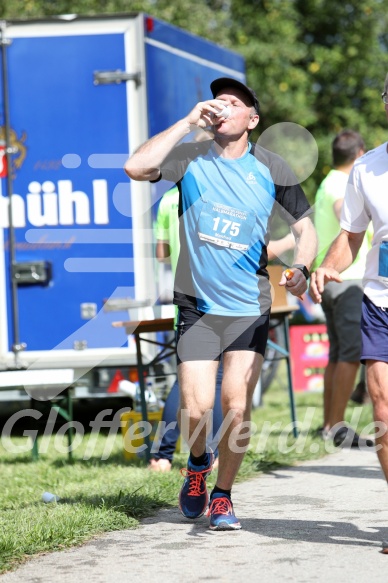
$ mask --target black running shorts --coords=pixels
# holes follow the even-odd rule
[[[249,316],[237,317],[210,315],[191,307],[179,307],[177,330],[177,362],[204,360],[214,361],[219,360],[222,353],[233,351],[251,351],[256,352],[264,356],[268,336],[269,324],[269,311],[261,316]]]

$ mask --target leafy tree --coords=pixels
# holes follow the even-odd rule
[[[305,44],[300,38],[300,27],[299,15],[294,3],[286,0],[252,0],[248,1],[232,0],[231,7],[232,23],[230,33],[233,47],[246,57],[248,83],[257,91],[261,106],[261,117],[257,132],[252,136],[258,140],[261,132],[276,124],[283,122],[291,122],[308,128],[314,125],[317,119],[314,98],[310,90],[310,76],[308,71],[299,64],[308,57],[308,50]],[[278,138],[276,151],[281,155]],[[295,151],[294,158],[299,154]]]
[[[261,127],[265,128],[272,124],[282,121],[293,121],[305,126],[312,124],[315,120],[314,101],[309,94],[309,75],[299,64],[308,56],[305,44],[299,39],[298,14],[293,3],[286,0],[255,0],[247,2],[233,0],[231,5],[232,23],[230,34],[233,46],[246,57],[248,82],[257,89],[262,107]]]
[[[66,14],[88,15],[139,12],[146,12],[182,28],[189,30],[194,33],[211,39],[218,43],[228,44],[228,32],[225,24],[229,13],[225,8],[226,3],[219,0],[209,2],[205,0],[197,0],[193,3],[189,0],[181,0],[174,2],[167,0],[52,0],[0,0],[0,17],[9,19],[24,18],[33,18]]]
[[[386,134],[386,123],[380,96],[386,71],[388,70],[387,35],[387,13],[383,0],[349,0],[342,3],[332,0],[233,0],[231,4],[232,20],[231,34],[232,46],[246,56],[248,80],[258,90],[263,111],[260,127],[263,129],[281,121],[290,121],[302,125],[312,133],[318,145],[320,155],[316,171],[304,186],[312,201],[318,185],[331,166],[331,142],[336,133],[346,127],[360,131],[370,149],[384,141]]]
[[[303,41],[308,49],[305,56],[299,64],[310,75],[309,90],[314,100],[316,119],[309,128],[318,141],[322,151],[319,171],[327,172],[330,165],[330,143],[334,135],[342,129],[348,127],[360,132],[363,136],[369,148],[374,148],[386,139],[386,122],[381,101],[381,94],[388,65],[387,40],[387,14],[385,4],[382,0],[361,0],[339,3],[332,0],[298,0],[295,5],[300,15],[300,29],[299,39]]]
[[[360,131],[370,149],[386,140],[386,122],[380,96],[388,64],[388,14],[385,0],[344,0],[341,4],[336,0],[195,0],[131,0],[0,0],[0,17],[6,19],[39,17],[73,13],[87,15],[144,11],[241,53],[246,59],[248,83],[257,90],[262,109],[259,131],[253,134],[253,139],[257,139],[262,131],[280,122],[293,122],[306,128],[314,136],[319,148],[319,159],[316,171],[303,185],[312,201],[318,185],[331,166],[331,141],[336,133],[346,127]]]

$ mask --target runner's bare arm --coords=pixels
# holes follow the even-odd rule
[[[355,259],[360,248],[366,231],[358,233],[353,233],[342,229],[340,233],[334,241],[328,251],[320,267],[312,274],[311,279],[309,293],[315,303],[321,303],[322,299],[322,294],[325,284],[330,281],[334,281],[341,282],[340,273],[352,264]]]
[[[310,269],[317,252],[317,237],[315,229],[311,220],[309,217],[304,217],[291,226],[296,242],[294,254],[294,265],[298,264],[303,265]],[[287,279],[285,272],[283,272],[279,285],[284,285],[294,296],[301,296],[307,289],[307,281],[303,273],[299,269],[295,269],[292,278]]]
[[[214,99],[203,102],[199,102],[187,116],[174,124],[164,131],[158,134],[147,141],[138,148],[127,161],[124,167],[125,172],[131,179],[141,181],[158,180],[160,173],[160,166],[166,157],[178,143],[183,138],[192,131],[193,127],[205,128],[213,123],[211,113],[218,113],[225,103],[221,100]]]
[[[161,240],[157,239],[156,245],[155,254],[158,261],[162,263],[171,263],[171,251],[169,241]]]

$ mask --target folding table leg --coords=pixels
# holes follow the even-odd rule
[[[37,426],[37,422],[35,428],[34,426],[34,430],[36,430],[36,436],[32,438],[32,447],[31,452],[33,461],[38,461],[39,455],[38,443]],[[32,398],[30,398],[30,405],[31,409],[35,409],[34,401],[36,401]],[[34,431],[32,431],[33,435]]]
[[[74,429],[72,424],[73,420],[73,408],[72,393],[71,395],[72,388],[70,387],[64,390],[63,399],[57,404],[52,404],[51,407],[58,412],[59,415],[66,420],[69,424],[69,428],[67,432],[68,444],[68,455],[69,461],[73,461],[72,448],[72,444],[74,437]],[[63,402],[64,408],[62,405]]]
[[[144,369],[142,361],[141,344],[141,340],[138,333],[133,335],[135,336],[137,359],[137,365],[139,378],[139,382],[141,398],[141,406],[142,418],[147,424],[148,420],[147,405],[146,401],[145,390]],[[151,445],[150,434],[146,431],[144,438],[145,443],[146,447],[145,454],[147,463],[151,460]]]
[[[293,434],[296,439],[299,434],[297,427],[297,420],[294,396],[291,369],[291,365],[289,345],[289,326],[287,317],[286,316],[282,322],[284,334],[284,342],[285,348],[277,344],[270,340],[266,341],[270,346],[282,354],[286,360],[287,372],[288,387],[290,406],[291,418],[293,425]]]
[[[44,408],[46,410],[51,408],[57,411],[60,416],[69,422],[68,439],[68,457],[69,461],[73,461],[72,450],[72,444],[74,436],[74,429],[72,425],[73,419],[73,405],[71,392],[72,388],[67,388],[64,392],[62,399],[57,405],[55,402],[43,402],[39,401]],[[32,457],[33,461],[37,461],[39,458],[38,435],[33,439],[32,448]],[[32,409],[36,409],[35,403],[36,399],[30,398],[30,404]]]
[[[293,388],[292,376],[291,367],[290,350],[289,343],[289,324],[288,319],[286,316],[284,319],[284,326],[285,348],[287,353],[286,360],[288,380],[289,399],[290,401],[291,417],[293,425],[293,434],[296,439],[298,437],[299,433],[297,426],[297,420],[295,404]]]

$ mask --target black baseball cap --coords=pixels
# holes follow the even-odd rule
[[[258,99],[256,94],[254,90],[237,80],[232,78],[223,77],[213,80],[210,85],[210,86],[214,99],[219,92],[223,89],[227,87],[233,87],[238,89],[247,95],[255,109],[257,114],[260,114],[260,107]]]

